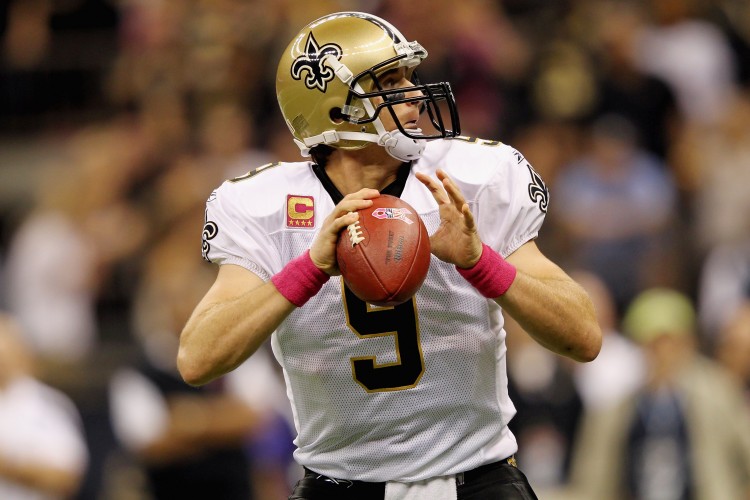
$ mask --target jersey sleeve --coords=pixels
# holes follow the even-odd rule
[[[525,243],[537,237],[546,215],[549,199],[549,192],[542,179],[520,152],[508,146],[507,154],[503,154],[499,159],[500,164],[495,174],[478,196],[478,212],[477,223],[480,236],[484,242],[500,253],[503,257],[507,257]]]
[[[252,215],[252,206],[242,203],[240,193],[235,190],[230,182],[226,182],[211,194],[206,203],[205,218],[202,234],[202,254],[204,259],[217,265],[233,264],[246,268],[266,281],[282,267],[279,257],[280,252],[276,249],[268,230]]]

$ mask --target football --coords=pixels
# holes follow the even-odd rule
[[[381,195],[374,199],[371,207],[359,211],[359,221],[347,227],[339,235],[337,246],[337,261],[344,280],[349,289],[362,300],[374,305],[384,307],[398,305],[410,299],[421,286],[428,272],[431,257],[429,236],[424,224],[414,208],[396,196]]]

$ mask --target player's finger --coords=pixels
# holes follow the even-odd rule
[[[430,191],[437,202],[440,204],[450,203],[450,198],[441,184],[431,177],[418,171],[415,175],[419,181],[423,183]]]
[[[376,197],[380,194],[378,190],[369,188],[364,188],[357,191],[349,194],[344,197],[342,201],[344,200],[361,199],[371,199]]]
[[[359,214],[356,212],[347,212],[340,216],[333,218],[325,226],[321,233],[327,241],[335,242],[338,238],[339,233],[345,228],[359,220]]]
[[[355,212],[349,212],[334,220],[333,226],[337,234],[341,230],[359,220],[359,213]]]
[[[334,218],[337,218],[348,213],[352,212],[356,212],[358,210],[370,207],[374,202],[370,199],[354,199],[356,198],[348,199],[345,198],[338,204],[332,214]]]
[[[461,211],[464,217],[464,223],[466,227],[469,231],[475,231],[476,227],[475,221],[472,213],[467,203],[464,203],[461,208]]]

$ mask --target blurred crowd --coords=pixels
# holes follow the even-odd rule
[[[742,0],[307,0],[10,0],[0,10],[0,497],[14,499],[284,498],[299,473],[291,458],[291,417],[278,368],[265,349],[231,375],[200,389],[184,386],[174,368],[178,332],[217,270],[201,260],[200,234],[206,197],[220,183],[269,162],[301,159],[276,106],[274,83],[279,52],[305,23],[332,11],[359,10],[381,15],[430,52],[419,70],[423,81],[450,81],[456,94],[464,135],[499,140],[518,148],[546,181],[552,198],[538,246],[588,288],[595,302],[605,336],[601,357],[587,365],[570,364],[537,346],[513,324],[508,327],[510,388],[519,413],[511,425],[520,442],[519,463],[544,498],[750,499],[750,3]],[[718,481],[724,490],[707,493]]]

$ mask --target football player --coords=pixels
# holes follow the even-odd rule
[[[277,96],[283,116],[302,154],[312,161],[266,165],[221,185],[208,199],[203,237],[203,257],[220,266],[216,282],[198,305],[182,333],[177,364],[189,384],[203,384],[237,367],[268,339],[283,371],[297,429],[295,458],[306,470],[291,499],[442,499],[537,498],[513,458],[518,446],[507,424],[516,412],[507,392],[505,333],[502,312],[507,312],[538,342],[556,353],[581,361],[593,360],[601,347],[601,336],[588,295],[571,278],[539,251],[534,241],[547,211],[548,191],[540,178],[519,151],[502,143],[462,137],[454,98],[449,83],[420,83],[414,70],[427,56],[427,51],[384,20],[366,13],[342,12],[319,18],[302,29],[282,54],[277,73]],[[416,209],[430,233],[433,256],[425,283],[412,299],[396,307],[380,308],[362,302],[342,284],[334,250],[339,232],[358,220],[357,210],[367,208],[380,192],[399,196]]]

